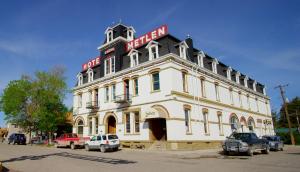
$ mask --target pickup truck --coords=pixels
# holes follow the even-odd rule
[[[54,140],[54,145],[56,148],[61,147],[71,147],[69,148],[74,149],[78,147],[83,147],[85,142],[85,141],[90,139],[89,137],[85,138],[81,138],[76,134],[70,133],[66,133],[68,134],[63,134],[59,137]]]
[[[230,152],[241,153],[246,153],[250,156],[253,156],[253,152],[260,151],[265,154],[268,154],[270,149],[269,146],[268,141],[265,139],[259,139],[255,133],[232,133],[224,142],[222,146],[225,155],[229,154]]]

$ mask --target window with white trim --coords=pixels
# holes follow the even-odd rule
[[[116,85],[114,84],[113,83],[111,87],[112,87],[111,93],[113,94],[111,96],[113,101],[114,100],[116,99]]]
[[[135,122],[134,123],[135,133],[140,133],[140,117],[139,112],[134,112],[134,120]]]
[[[217,83],[215,83],[215,89],[216,101],[220,101],[219,88],[219,84]]]
[[[203,112],[203,123],[204,127],[203,125],[204,129],[204,133],[207,134],[209,133],[209,128],[208,124],[209,126],[208,121],[208,112]]]
[[[82,93],[81,93],[79,94],[78,95],[78,108],[82,107]]]
[[[248,109],[251,110],[250,99],[250,97],[248,93],[247,95],[247,99]]]
[[[212,62],[212,69],[213,73],[217,73],[217,65],[219,64],[218,60],[214,58]]]
[[[137,66],[139,63],[138,52],[133,52],[130,56],[131,67]]]
[[[83,83],[83,77],[82,73],[78,73],[77,78],[78,82],[78,86],[82,85]]]
[[[188,87],[187,78],[187,74],[184,70],[182,73],[182,80],[183,88],[183,92],[188,92]]]
[[[93,74],[94,74],[92,69],[90,67],[87,71],[88,78],[88,82],[92,82],[93,80]]]
[[[152,91],[159,91],[160,89],[160,81],[159,72],[155,72],[151,74],[152,78]]]
[[[190,113],[190,109],[184,108],[185,119],[185,123],[186,133],[191,133],[191,122]]]
[[[223,125],[222,118],[222,114],[217,114],[218,116],[218,122],[219,134],[222,135],[223,135]]]
[[[205,56],[204,52],[202,51],[200,51],[197,56],[198,64],[199,66],[203,68],[204,66],[203,59]]]
[[[113,39],[113,30],[109,30],[107,33],[107,42],[111,42]]]
[[[231,128],[232,132],[238,131],[238,124],[239,126],[238,118],[234,115],[233,114],[230,118],[230,120]]]
[[[130,133],[131,132],[130,128],[131,124],[130,123],[130,113],[126,113],[125,116],[125,133]]]
[[[138,96],[139,92],[138,86],[139,88],[138,83],[138,78],[134,78],[133,81],[133,94],[134,96]]]
[[[242,94],[243,93],[239,92],[239,99],[240,107],[243,107],[242,100]]]
[[[115,72],[115,56],[111,57],[110,57],[106,59],[105,59],[104,63],[105,75],[107,75]]]
[[[230,86],[229,90],[230,98],[231,105],[234,105],[233,92],[233,90]]]
[[[205,89],[206,91],[205,86],[205,78],[200,78],[201,94],[202,97],[206,97],[206,92]]]
[[[109,100],[109,86],[106,86],[105,89],[105,102],[108,102]]]
[[[185,42],[182,42],[179,46],[179,56],[182,58],[187,59],[187,49],[188,47]]]
[[[159,57],[158,50],[158,43],[153,41],[154,42],[150,42],[148,46],[147,46],[149,54],[149,61],[152,60],[153,60]]]
[[[248,128],[250,132],[254,132],[254,121],[251,117],[249,120],[248,118]]]

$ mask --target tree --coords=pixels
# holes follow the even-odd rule
[[[45,72],[39,71],[34,74],[36,78],[33,82],[33,98],[38,104],[37,108],[35,112],[35,116],[38,120],[38,128],[43,131],[47,132],[49,135],[50,143],[53,133],[57,130],[57,126],[65,122],[66,115],[67,109],[63,103],[63,100],[67,91],[67,86],[65,82],[64,73],[64,69],[58,67],[53,69],[53,70],[49,72]]]
[[[29,132],[30,138],[29,136],[29,140],[31,140],[31,131],[35,124],[35,121],[33,113],[35,106],[35,104],[33,103],[31,95],[32,87],[29,77],[22,76],[20,80],[15,80],[11,81],[5,89],[4,88],[3,94],[0,98],[0,110],[4,112],[5,114],[5,120],[12,123],[15,123],[22,128],[25,132]]]
[[[288,103],[287,104],[288,114],[289,112],[291,124],[292,128],[297,127],[298,127],[296,115],[296,111],[298,111],[298,115],[300,115],[300,99],[299,97],[295,97],[293,100]],[[284,108],[282,105],[280,112],[280,116],[278,121],[278,125],[283,128],[288,128],[287,121],[285,114]]]

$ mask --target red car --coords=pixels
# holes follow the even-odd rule
[[[90,138],[89,137],[85,138],[81,138],[77,136],[79,135],[72,133],[65,133],[67,134],[63,134],[59,137],[54,140],[54,146],[58,148],[59,147],[71,147],[69,148],[74,149],[78,147],[83,147],[86,140],[90,140]]]

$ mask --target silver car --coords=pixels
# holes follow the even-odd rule
[[[263,136],[264,139],[268,140],[269,145],[270,149],[271,150],[278,151],[280,151],[278,150],[283,151],[284,144],[280,137],[281,136]]]

